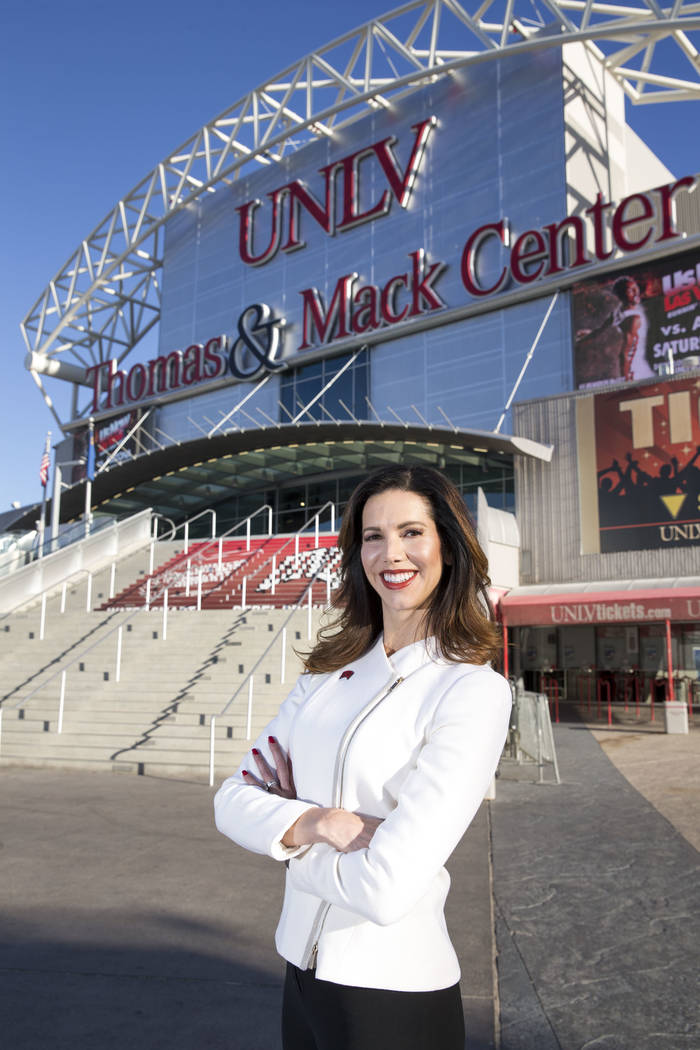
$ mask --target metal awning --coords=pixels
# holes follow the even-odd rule
[[[700,621],[700,576],[643,580],[601,581],[522,587],[513,589],[500,599],[499,605],[504,623],[508,626],[572,626],[661,622],[666,620],[681,621]]]

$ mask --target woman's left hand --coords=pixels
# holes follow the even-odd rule
[[[255,776],[249,770],[244,770],[242,774],[246,783],[267,791],[272,794],[289,799],[297,799],[296,790],[294,782],[291,757],[286,755],[276,739],[271,736],[268,741],[275,766],[274,772],[259,749],[253,748],[252,753],[261,778]]]

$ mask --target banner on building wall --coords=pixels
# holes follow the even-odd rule
[[[572,288],[572,310],[574,337],[574,374],[576,388],[581,389],[614,382],[643,380],[700,367],[700,248],[692,252],[580,282]]]
[[[95,463],[95,472],[98,473],[108,461],[110,466],[132,459],[139,452],[136,434],[124,440],[142,415],[140,408],[96,423],[94,431]],[[87,463],[88,435],[88,428],[86,427],[75,435],[75,459],[83,458]],[[79,465],[73,468],[73,484],[82,480],[86,477],[86,465]]]
[[[605,553],[647,549],[667,549],[679,546],[700,546],[700,376],[601,393],[580,400],[577,406],[579,464],[584,551]]]

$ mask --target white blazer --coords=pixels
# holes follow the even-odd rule
[[[235,775],[225,781],[214,798],[217,829],[248,850],[288,861],[284,905],[275,937],[280,956],[304,970],[315,965],[318,978],[347,985],[423,992],[451,986],[459,980],[459,965],[445,926],[444,905],[451,879],[443,866],[477,811],[494,774],[507,732],[512,697],[506,680],[487,666],[452,663],[436,656],[433,641],[413,643],[387,659],[381,637],[369,652],[343,670],[321,675],[303,675],[255,745],[272,762],[267,736],[274,735],[292,759],[298,799],[286,800],[245,783],[240,769],[258,770],[249,754]],[[310,806],[335,806],[384,818],[368,848],[344,854],[323,843],[290,850],[280,843],[285,832]]]

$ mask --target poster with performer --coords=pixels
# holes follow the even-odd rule
[[[678,546],[700,546],[700,376],[690,377],[595,394],[593,410],[600,549],[601,553],[632,550],[666,548]]]
[[[574,345],[574,380],[577,390],[624,381],[632,382],[700,368],[700,248],[695,251],[579,282],[572,288],[572,310]]]
[[[126,438],[141,416],[141,410],[136,409],[95,423],[94,434],[95,462],[95,470],[99,471],[107,461],[115,465],[133,458],[137,450],[135,436]],[[84,458],[87,463],[88,438],[88,428],[87,426],[75,436],[74,454],[76,459]],[[86,466],[80,465],[73,468],[73,483],[83,480],[86,474]]]

